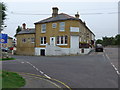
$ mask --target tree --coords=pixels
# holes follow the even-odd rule
[[[16,30],[16,34],[22,30],[22,29],[19,25],[18,28]]]
[[[108,38],[109,37],[104,36],[106,37],[102,37],[103,41],[103,46],[105,46],[109,45]]]
[[[102,44],[103,40],[99,39],[96,41],[96,44]]]
[[[115,43],[116,45],[120,45],[120,34],[119,34],[115,36]]]
[[[115,45],[115,38],[113,37],[103,37],[103,46],[114,45]]]
[[[6,16],[6,12],[5,14],[6,8],[6,7],[4,3],[2,2],[0,2],[0,33],[3,29],[2,25],[4,25],[4,21],[6,18],[5,19]]]

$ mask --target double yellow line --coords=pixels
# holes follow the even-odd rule
[[[69,86],[64,83],[63,82],[53,78],[48,78],[44,76],[34,74],[21,72],[16,72],[16,73],[28,75],[32,76],[39,77],[46,79],[55,81],[63,85],[70,90],[72,90]],[[60,87],[58,85],[52,82],[49,83],[51,83],[58,87],[59,89]]]

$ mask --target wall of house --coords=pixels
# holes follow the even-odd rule
[[[80,23],[81,28],[80,26],[81,31],[80,34],[81,38],[80,36],[81,40],[79,41],[82,42],[90,43],[92,42],[90,41],[95,39],[95,37],[91,31],[87,28],[86,29],[85,24]]]
[[[32,43],[30,38],[35,38],[35,35],[33,34],[20,34],[22,35],[18,35],[16,36],[17,40],[17,49],[16,54],[27,55],[34,55],[35,51],[34,46],[35,48],[35,43]],[[23,42],[22,39],[26,39],[26,42]]]
[[[78,54],[86,54],[88,53],[90,49],[88,48],[89,49],[84,49],[84,52],[81,51],[83,50],[79,49],[79,44],[80,40],[82,42],[86,42],[90,43],[92,39],[92,35],[91,37],[92,33],[91,34],[90,30],[87,29],[84,24],[79,21],[75,20],[67,20],[65,21],[61,21],[46,23],[44,23],[42,24],[46,24],[46,33],[41,33],[41,24],[37,24],[35,25],[36,33],[36,40],[35,40],[36,42],[35,47],[36,45],[35,51],[35,55],[41,55],[40,50],[43,49],[45,50],[45,55],[49,56],[50,55],[63,55]],[[61,45],[51,46],[50,43],[50,37],[55,37],[55,40],[57,36],[63,36],[67,35],[68,37],[68,44],[66,45]],[[76,45],[77,43],[78,45],[76,47],[78,46],[78,48],[70,48],[72,47],[71,44],[75,42],[71,42],[72,40],[71,36],[78,36],[77,41]],[[47,46],[45,45],[40,45],[40,37],[46,37],[47,40],[46,41],[48,45]],[[59,31],[59,23],[61,22],[65,22],[65,31],[62,31],[64,32]],[[81,32],[70,32],[70,27],[79,27],[80,31]],[[52,28],[52,24],[54,23],[57,23],[57,27],[56,28]]]
[[[79,33],[77,32],[70,32],[70,27],[80,27],[80,25],[79,21],[73,20],[65,20],[67,21],[62,21],[54,22],[46,23],[46,31],[47,29],[46,33],[41,33],[41,24],[37,24],[35,25],[36,31],[36,47],[40,47],[44,48],[46,47],[42,45],[41,47],[40,42],[40,37],[44,37],[47,36],[47,43],[50,44],[50,37],[64,36],[67,35],[68,37],[68,45],[61,45],[58,47],[69,48],[70,48],[70,35],[79,35]],[[65,31],[61,32],[63,31],[59,31],[59,22],[65,22]],[[57,23],[57,27],[56,28],[52,28],[52,23]]]

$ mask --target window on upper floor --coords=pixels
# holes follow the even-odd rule
[[[41,27],[41,33],[45,33],[46,31],[46,24],[42,24]]]
[[[52,28],[56,28],[57,27],[57,23],[53,23],[52,26]]]
[[[65,31],[65,22],[60,22],[59,25],[60,29],[59,27],[59,31]]]
[[[42,45],[46,45],[46,37],[41,37],[40,40],[40,44]]]
[[[67,45],[68,39],[67,35],[65,36],[57,36],[57,45]]]

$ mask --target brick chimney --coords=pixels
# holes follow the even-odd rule
[[[24,22],[22,25],[22,29],[25,30],[26,28],[26,24]]]
[[[76,15],[75,13],[75,16],[78,20],[79,18],[79,16],[78,11]]]
[[[86,25],[86,22],[84,20],[83,24]]]
[[[51,8],[53,9],[52,17],[56,17],[58,14],[58,10],[60,10],[56,7]]]

